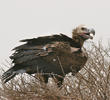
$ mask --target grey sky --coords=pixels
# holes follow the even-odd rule
[[[105,44],[106,44],[108,39],[110,39],[110,0],[0,0],[0,65],[6,59],[8,59],[9,55],[12,53],[11,50],[12,49],[19,44],[20,44],[18,41],[25,38],[30,38],[45,35],[56,33],[60,33],[61,32],[66,34],[71,37],[71,32],[74,27],[80,24],[84,24],[88,26],[93,27],[96,31],[96,36],[94,40],[95,42],[101,38],[103,39]]]

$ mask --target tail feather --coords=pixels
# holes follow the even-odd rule
[[[15,76],[16,74],[13,69],[12,67],[11,69],[7,70],[4,74],[3,72],[2,79],[3,83],[6,83],[7,82]]]

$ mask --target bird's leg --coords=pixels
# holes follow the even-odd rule
[[[61,86],[63,82],[63,78],[59,78],[58,81],[57,85],[59,86],[57,87],[61,87]]]
[[[47,85],[48,81],[48,77],[50,76],[46,75],[43,75],[44,79],[44,81]]]
[[[61,86],[63,82],[63,78],[59,77],[54,77],[54,81],[56,82],[58,87],[62,87]]]

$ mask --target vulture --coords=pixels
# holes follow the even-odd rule
[[[70,72],[74,75],[83,68],[88,58],[87,53],[85,53],[82,49],[84,42],[85,41],[89,39],[93,39],[93,35],[95,35],[95,30],[92,28],[88,28],[84,25],[79,25],[79,26],[72,30],[72,38],[69,37],[61,33],[62,34],[57,34],[49,36],[46,36],[29,39],[21,40],[21,42],[25,42],[24,44],[14,48],[14,52],[10,57],[10,58],[12,61],[13,65],[10,69],[3,73],[2,78],[3,82],[5,83],[20,73],[25,73],[29,74],[42,73],[43,79],[44,77],[44,82],[46,83],[48,82],[48,78],[51,77],[55,76],[55,79],[57,79],[59,83],[62,83],[65,76],[67,74]],[[61,76],[63,77],[58,77]]]

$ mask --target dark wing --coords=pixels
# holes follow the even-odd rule
[[[26,42],[26,43],[15,48],[12,50],[15,50],[15,53],[10,57],[13,61],[13,63],[19,63],[19,64],[23,62],[27,61],[27,59],[29,60],[37,58],[37,57],[45,55],[45,56],[49,54],[51,51],[52,53],[52,50],[48,50],[48,48],[50,48],[48,44],[52,44],[52,43],[57,41],[58,43],[58,41],[61,42],[61,41],[63,42],[67,42],[71,44],[73,44],[70,42],[73,42],[71,38],[70,38],[65,35],[61,34],[59,35],[47,36],[35,38],[31,39],[21,40],[21,42]]]
[[[41,71],[40,72],[48,73],[52,73],[60,75],[64,75],[72,71],[75,74],[84,66],[87,60],[87,58],[81,50],[80,45],[74,41],[74,39],[68,37],[65,35],[61,34],[59,35],[48,36],[42,37],[38,37],[38,38],[22,40],[21,42],[26,42],[26,43],[15,48],[12,50],[16,50],[15,51],[10,58],[11,58],[14,64],[14,66],[5,72],[2,76],[3,81],[6,82],[10,80],[12,78],[19,73],[26,73],[24,72],[31,74]],[[46,80],[47,82],[47,77]]]
[[[73,47],[77,47],[78,48],[81,46],[77,43],[71,38],[63,34],[59,34],[61,35],[57,35],[47,36],[41,37],[30,39],[21,40],[21,42],[26,42],[26,44],[31,45],[43,45],[47,44],[51,42],[57,42],[55,41],[59,42],[57,41],[62,42],[69,42],[69,44]],[[17,49],[16,47],[15,49]],[[25,44],[25,46],[26,46],[26,45]],[[22,46],[21,45],[21,47],[22,47]],[[19,46],[19,48],[20,48],[20,47]]]
[[[17,65],[18,64],[22,64],[20,65],[28,63],[29,60],[30,62],[34,59],[36,59],[43,56],[46,56],[53,52],[51,47],[50,49],[48,46],[49,45],[38,45],[40,46],[34,45],[24,44],[21,49],[21,46],[20,46],[15,49],[15,53],[12,53],[14,54],[10,57],[13,61],[13,63]]]
[[[60,45],[59,44],[58,42],[65,43],[69,44],[69,47],[71,43],[72,45],[72,39],[62,34],[61,35],[57,35],[42,37],[32,39],[22,40],[22,42],[26,42],[26,43],[13,49],[14,51],[15,49],[15,51],[11,57],[9,57],[13,60],[14,66],[14,68],[17,70],[24,68],[36,68],[37,65],[40,69],[42,69],[46,68],[46,64],[48,66],[54,66],[53,69],[56,68],[57,64],[55,65],[51,64],[50,58],[53,59],[54,59],[54,55],[55,57],[59,51],[57,48],[57,51],[54,49],[59,47],[56,47]],[[49,58],[46,58],[47,57]]]
[[[74,47],[78,47],[77,43],[75,43],[73,39],[66,36],[67,35],[61,34],[59,35],[47,36],[41,37],[30,39],[21,40],[21,42],[26,42],[26,43],[15,48],[12,50],[15,50],[15,52],[10,58],[14,61],[12,62],[16,64],[20,64],[21,63],[29,60],[29,61],[39,57],[39,56],[43,55],[47,55],[51,52],[53,51],[44,50],[45,45],[50,44],[54,42],[65,42],[69,43],[70,46]],[[48,50],[48,45],[47,48]]]
[[[38,46],[36,45],[32,45],[24,44],[24,48],[23,46],[22,49],[18,47],[17,48],[13,54],[10,58],[13,60],[14,66],[12,67],[8,70],[2,75],[2,81],[5,83],[11,79],[16,75],[20,73],[25,73],[25,72],[30,74],[38,72],[38,68],[41,72],[41,70],[45,70],[45,71],[49,68],[45,66],[49,66],[47,65],[52,66],[43,59],[41,58],[44,57],[51,55],[50,53],[52,53],[52,48],[49,48],[48,44],[47,46],[46,44],[44,49],[44,46],[42,45]],[[46,48],[48,48],[48,49],[47,51]],[[46,68],[46,70],[44,69]]]
[[[62,34],[60,35],[55,35],[51,36],[41,37],[34,39],[23,40],[22,42],[26,42],[26,44],[19,46],[14,49],[15,51],[15,53],[10,57],[15,65],[15,69],[17,70],[21,68],[26,68],[27,71],[29,67],[30,68],[34,70],[32,71],[36,71],[37,70],[33,68],[37,68],[37,67],[42,70],[42,69],[44,70],[45,68],[45,72],[53,72],[57,73],[59,71],[58,75],[59,73],[60,75],[61,71],[60,64],[57,57],[59,57],[62,63],[62,65],[64,69],[66,72],[67,74],[70,70],[71,69],[67,67],[72,65],[77,66],[81,66],[82,62],[81,64],[79,60],[81,58],[81,62],[85,61],[83,59],[82,61],[83,57],[79,56],[81,55],[80,52],[81,53],[80,49],[77,49],[75,50],[76,47],[73,45],[76,45],[72,39]],[[72,53],[73,52],[77,52],[75,51],[79,51],[79,53]]]
[[[52,73],[60,75],[64,75],[64,73],[66,74],[72,71],[76,73],[83,67],[87,60],[87,58],[85,55],[83,56],[80,48],[78,48],[74,47],[74,43],[75,43],[72,39],[64,35],[54,35],[54,36],[35,38],[37,39],[22,40],[27,43],[17,47],[14,49],[15,51],[11,57],[9,57],[13,60],[14,66],[7,71],[2,75],[2,80],[3,78],[4,82],[10,81],[9,80],[19,73],[23,73],[25,72],[30,74],[35,73],[40,71],[41,72],[48,73]]]

